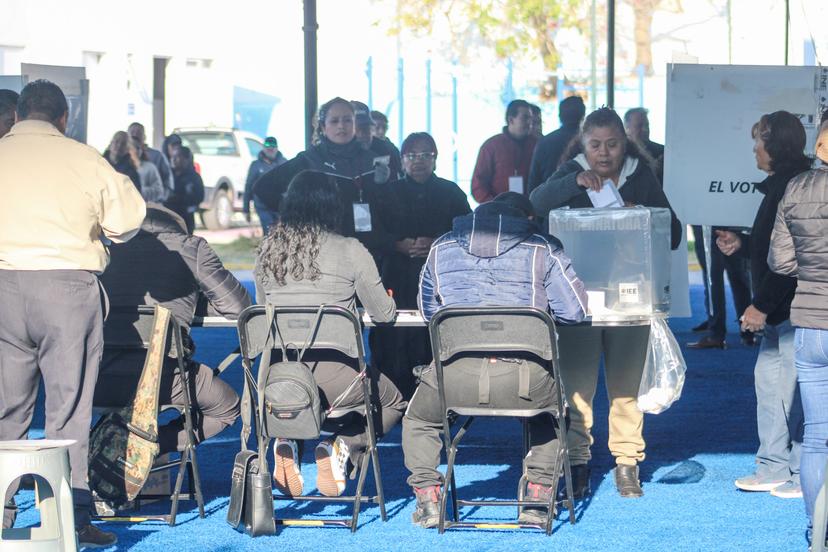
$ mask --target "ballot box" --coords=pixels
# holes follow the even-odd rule
[[[653,316],[666,315],[670,309],[671,233],[671,217],[669,209],[635,207],[629,208],[554,209],[548,215],[549,232],[563,243],[565,252],[571,259],[574,270],[587,289],[589,301],[589,311],[593,324],[626,324],[645,323]]]

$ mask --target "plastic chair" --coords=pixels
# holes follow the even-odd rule
[[[528,307],[449,307],[438,311],[430,321],[429,327],[443,421],[443,435],[447,461],[446,479],[449,488],[441,497],[438,529],[440,534],[451,527],[484,528],[484,529],[534,527],[522,524],[495,524],[464,522],[459,521],[459,506],[542,506],[547,508],[547,517],[543,529],[550,536],[554,517],[555,491],[549,503],[523,500],[523,491],[526,480],[525,458],[529,447],[529,418],[548,414],[555,424],[559,443],[559,454],[553,466],[553,480],[558,482],[563,468],[567,498],[563,502],[569,511],[570,524],[575,524],[574,503],[566,431],[564,420],[566,408],[557,359],[557,339],[554,322],[547,312]],[[529,355],[550,370],[556,383],[556,406],[537,409],[512,409],[492,408],[484,405],[470,406],[446,404],[444,371],[448,362],[461,353],[487,356]],[[518,500],[458,500],[454,473],[458,444],[477,416],[519,418],[523,426],[523,443],[524,461]],[[466,419],[452,438],[450,419],[451,413]],[[452,500],[453,520],[446,521],[447,498],[450,493]]]
[[[183,416],[187,437],[187,444],[179,458],[153,466],[151,473],[179,467],[173,494],[142,494],[135,501],[136,508],[140,506],[140,500],[171,499],[171,508],[169,515],[153,516],[144,516],[139,520],[158,520],[165,521],[171,526],[175,525],[179,501],[182,497],[183,476],[186,470],[188,478],[188,492],[183,495],[184,499],[197,501],[200,518],[206,517],[196,454],[196,445],[192,421],[193,389],[185,364],[184,355],[177,352],[185,350],[182,327],[175,318],[171,317],[167,356],[177,359],[175,374],[179,379],[184,395],[184,405],[159,405],[159,413],[169,410],[176,410]],[[152,332],[154,315],[154,306],[142,305],[135,307],[115,307],[111,310],[104,326],[104,348],[108,351],[147,351]],[[116,521],[123,516],[116,515],[110,516],[95,516],[99,519]],[[95,412],[105,412],[113,409],[96,407]],[[126,521],[138,521],[139,519],[127,517]]]
[[[327,420],[341,418],[355,412],[363,416],[366,426],[368,445],[357,466],[358,478],[354,495],[334,497],[320,496],[304,496],[290,497],[275,495],[274,499],[279,500],[353,503],[353,511],[350,519],[276,519],[278,525],[316,526],[331,525],[350,527],[352,533],[356,531],[362,503],[371,502],[378,504],[382,521],[387,519],[373,416],[373,386],[364,353],[361,324],[356,314],[341,306],[324,305],[320,306],[304,306],[274,307],[273,326],[277,326],[284,343],[302,344],[309,340],[308,350],[332,350],[342,353],[354,361],[359,370],[353,375],[360,378],[364,397],[363,403],[357,407],[336,409],[327,414]],[[245,384],[251,386],[251,398],[255,402],[256,393],[253,388],[257,379],[253,374],[253,363],[262,352],[269,331],[265,305],[254,305],[244,310],[239,317],[238,325],[242,363],[246,373]],[[362,496],[369,462],[372,466],[377,496]],[[264,454],[268,447],[271,436],[266,435],[263,424],[256,416],[256,430],[261,444],[259,453]],[[313,325],[321,308],[318,324]],[[258,405],[253,411],[260,412]]]
[[[13,481],[19,477],[30,474],[35,476],[41,523],[39,527],[12,528],[0,530],[0,550],[7,552],[74,552],[79,550],[75,531],[68,448],[75,441],[67,440],[21,440],[0,442],[0,491],[4,495]]]

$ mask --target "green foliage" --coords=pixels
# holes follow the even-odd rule
[[[579,15],[580,0],[399,0],[396,21],[390,32],[395,35],[407,30],[416,36],[425,36],[431,33],[440,18],[447,23],[452,34],[452,43],[455,48],[465,48],[470,33],[476,35],[484,45],[491,47],[500,58],[527,54],[541,59],[547,71],[553,74],[560,60],[554,41],[557,30],[564,27],[578,27],[581,19]]]

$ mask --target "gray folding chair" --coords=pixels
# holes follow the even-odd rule
[[[472,522],[460,522],[458,506],[530,506],[547,508],[547,519],[542,529],[551,536],[556,502],[554,488],[549,503],[524,500],[523,491],[526,480],[526,468],[525,457],[529,448],[529,419],[543,415],[549,416],[555,424],[560,447],[553,468],[553,478],[556,483],[560,479],[562,465],[567,497],[562,502],[569,511],[570,524],[575,524],[573,492],[567,443],[565,417],[566,409],[557,359],[557,340],[554,322],[546,311],[526,307],[449,307],[438,311],[430,321],[429,327],[443,421],[443,435],[447,461],[446,481],[448,489],[442,494],[438,528],[440,533],[451,527],[484,528],[505,528],[538,527],[533,525]],[[513,409],[491,408],[484,405],[468,406],[447,404],[444,372],[451,360],[461,354],[511,357],[517,354],[524,358],[530,357],[550,369],[556,383],[556,406],[536,409]],[[517,500],[458,500],[454,473],[458,444],[477,416],[520,418],[523,428],[523,470]],[[449,420],[451,413],[465,419],[453,437]],[[447,498],[450,493],[452,501],[453,520],[446,520]]]
[[[153,466],[151,473],[179,467],[173,494],[141,494],[135,501],[135,507],[139,509],[141,501],[164,499],[171,499],[171,509],[168,515],[143,515],[140,519],[165,521],[171,526],[175,525],[180,499],[196,500],[199,511],[199,517],[204,518],[205,512],[196,453],[196,445],[192,417],[193,399],[194,389],[185,365],[185,355],[177,353],[185,350],[182,327],[172,316],[171,320],[167,345],[167,356],[176,359],[175,377],[179,378],[184,396],[184,405],[159,405],[159,413],[168,410],[176,410],[183,416],[187,439],[187,443],[179,458]],[[108,351],[147,351],[153,327],[154,307],[147,304],[135,307],[113,307],[110,312],[104,325],[104,348]],[[183,478],[186,470],[188,478],[188,491],[182,495]],[[95,516],[100,519],[118,521],[121,516],[117,515]],[[112,409],[95,407],[96,412],[104,412]],[[135,518],[127,517],[126,521],[135,521]]]
[[[347,526],[355,533],[362,504],[372,502],[379,505],[382,521],[387,519],[373,416],[375,408],[372,381],[364,355],[361,324],[356,314],[345,308],[333,305],[298,307],[274,307],[273,327],[267,328],[266,308],[262,305],[254,305],[244,310],[239,317],[238,324],[242,362],[245,372],[245,384],[250,386],[251,401],[255,402],[255,386],[258,380],[253,374],[253,363],[261,354],[269,333],[277,329],[283,342],[300,346],[307,341],[309,350],[330,350],[342,353],[352,360],[358,369],[353,375],[360,379],[364,397],[363,403],[354,408],[339,408],[328,411],[326,419],[337,419],[355,412],[365,418],[368,445],[357,466],[358,478],[354,495],[334,497],[320,496],[301,496],[293,497],[274,495],[274,499],[281,500],[353,503],[353,511],[350,519],[276,519],[278,525],[314,526],[325,525]],[[259,454],[266,454],[271,436],[267,435],[259,416],[261,409],[258,405],[254,409],[255,430],[259,439]],[[369,462],[372,464],[377,496],[362,496]],[[260,371],[269,367],[258,366]]]

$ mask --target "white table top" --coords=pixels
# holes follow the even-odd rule
[[[398,310],[396,321],[387,325],[397,327],[425,327],[425,322],[417,310]],[[236,327],[237,323],[233,320],[218,316],[211,316],[209,317],[197,317],[193,320],[192,327],[199,327],[212,328],[221,327]],[[374,323],[367,314],[362,312],[362,321],[365,327],[375,327]]]

